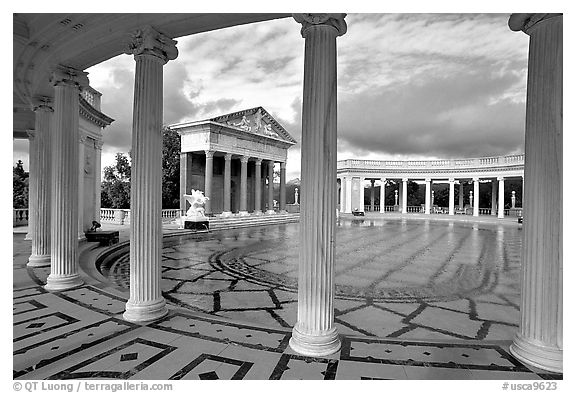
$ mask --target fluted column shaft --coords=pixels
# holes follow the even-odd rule
[[[224,199],[223,214],[231,214],[231,162],[232,154],[225,154],[224,178],[223,197]]]
[[[493,215],[493,216],[497,214],[497,199],[498,185],[497,181],[493,179],[491,182],[492,186],[491,199],[491,215]]]
[[[35,120],[34,147],[30,144],[30,172],[29,205],[30,210],[29,217],[29,235],[31,235],[31,253],[27,266],[32,267],[50,266],[51,216],[51,150],[51,126],[53,115],[53,110],[50,106],[41,104],[35,107]],[[34,189],[31,183],[35,184]]]
[[[473,216],[479,216],[479,179],[474,177],[473,181],[474,195],[473,212]]]
[[[462,181],[460,179],[459,186],[459,208],[462,209],[464,208],[464,189]]]
[[[84,201],[85,197],[84,188],[84,179],[85,157],[85,145],[87,138],[85,134],[79,129],[79,136],[78,140],[79,144],[78,151],[78,164],[79,169],[78,174],[78,191],[78,240],[81,241],[86,239],[84,231]]]
[[[402,179],[402,190],[401,194],[402,206],[402,214],[406,214],[407,212],[407,187],[408,179]]]
[[[249,158],[250,157],[244,156],[241,159],[241,174],[240,197],[240,214],[247,214],[247,166]]]
[[[280,191],[279,200],[279,209],[282,213],[286,211],[286,163],[281,161],[280,166],[280,184],[279,193]]]
[[[38,160],[39,148],[37,139],[35,137],[35,132],[28,131],[29,150],[29,163],[28,202],[28,231],[25,237],[25,240],[32,240],[36,229],[36,219],[38,208],[38,197],[37,184],[39,175],[38,174]]]
[[[274,161],[269,161],[268,166],[268,209],[267,213],[272,214],[270,213],[274,213],[273,192],[274,186],[273,188],[274,168]]]
[[[375,180],[374,179],[370,179],[371,186],[370,191],[370,211],[374,212],[375,199],[374,184]]]
[[[365,211],[365,200],[364,202],[365,196],[365,192],[364,183],[365,179],[364,177],[360,177],[360,182],[359,180],[360,188],[360,196],[359,207],[359,211]]]
[[[188,209],[187,202],[183,195],[192,192],[188,188],[188,170],[189,172],[188,163],[188,154],[190,153],[185,152],[181,152],[180,155],[180,210],[185,211]]]
[[[336,37],[345,32],[344,15],[330,15],[319,19],[309,14],[298,14],[293,17],[302,24],[302,35],[305,39],[303,103],[302,112],[302,140],[301,169],[302,177],[300,223],[300,250],[298,284],[298,317],[290,342],[291,347],[297,352],[307,355],[318,356],[328,355],[339,350],[340,340],[336,329],[333,325],[334,315],[334,252],[336,217],[336,195],[334,191],[336,184],[337,98]]]
[[[101,141],[95,141],[95,159],[94,180],[95,184],[94,193],[94,216],[96,221],[100,222],[101,196],[101,157],[103,142]]]
[[[47,279],[46,290],[62,290],[84,284],[78,273],[78,189],[79,167],[78,163],[79,133],[79,96],[80,88],[88,85],[86,73],[66,67],[56,67],[51,80],[54,85],[54,124],[52,135],[52,149],[51,180],[52,184],[51,201],[51,272]]]
[[[425,214],[430,214],[431,194],[431,181],[430,179],[426,179],[425,182],[426,182],[425,201]]]
[[[449,180],[449,215],[454,215],[454,201],[455,193],[454,184],[454,180],[455,179],[451,178]]]
[[[497,179],[498,181],[498,218],[504,218],[504,187],[505,187],[504,183],[504,179],[505,178],[501,177]]]
[[[261,213],[262,210],[261,205],[262,188],[261,175],[261,169],[262,159],[257,159],[255,163],[255,177],[254,181],[255,189],[254,195],[255,203],[255,209],[254,213],[257,214]]]
[[[526,191],[523,201],[523,239],[521,272],[520,328],[510,349],[515,357],[536,367],[556,372],[562,372],[563,364],[563,254],[562,226],[563,222],[562,195],[563,135],[562,115],[563,101],[563,19],[562,15],[534,14],[524,26],[524,31],[530,35],[526,113],[524,186]]]
[[[127,303],[124,318],[130,321],[143,322],[154,320],[163,316],[168,312],[161,290],[161,260],[162,238],[161,218],[162,158],[163,86],[163,66],[168,60],[176,57],[177,51],[173,41],[150,28],[137,32],[132,50],[136,63],[134,93],[132,147],[131,198],[130,255],[130,297]],[[138,34],[145,39],[138,40]]]
[[[386,190],[385,192],[386,186],[386,179],[384,178],[381,179],[380,199],[380,213],[384,213],[385,211],[385,200]]]
[[[212,213],[211,204],[212,193],[213,171],[213,161],[214,151],[205,151],[206,156],[205,165],[205,176],[204,195],[208,198],[205,203],[205,214],[207,215]]]

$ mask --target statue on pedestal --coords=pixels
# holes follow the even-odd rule
[[[181,228],[190,229],[208,229],[208,219],[205,215],[204,205],[209,198],[203,195],[203,191],[191,189],[191,194],[184,194],[183,196],[191,206],[187,211],[185,216],[181,217]]]

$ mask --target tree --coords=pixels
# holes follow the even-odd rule
[[[130,208],[130,189],[131,167],[128,157],[122,153],[117,153],[115,164],[104,168],[104,179],[101,186],[101,206],[105,208],[126,209]]]
[[[16,164],[13,168],[13,208],[28,208],[29,190],[29,173],[24,171],[23,164],[22,160],[18,160]]]
[[[163,133],[162,164],[162,207],[168,209],[175,209],[179,208],[180,194],[179,190],[180,176],[180,151],[181,147],[180,142],[180,137],[177,132],[164,126]]]

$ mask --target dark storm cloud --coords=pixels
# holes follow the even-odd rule
[[[185,90],[185,84],[190,81],[185,65],[178,62],[172,62],[165,65],[164,80],[164,124],[171,124],[179,122],[185,117],[194,117],[200,110],[199,106],[192,103],[188,97],[193,96],[198,93]]]
[[[398,84],[393,87],[383,88],[368,94],[358,95],[339,101],[339,138],[354,148],[367,151],[378,151],[389,154],[418,155],[427,155],[443,157],[468,157],[505,154],[523,148],[525,103],[501,97],[509,90],[523,81],[523,77],[509,73],[494,75],[490,69],[478,67],[474,70],[459,72],[448,77],[438,78],[415,79],[409,83]]]

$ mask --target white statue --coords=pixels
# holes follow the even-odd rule
[[[184,198],[190,203],[191,207],[187,210],[186,215],[187,218],[194,217],[196,218],[201,217],[205,217],[204,211],[204,207],[205,203],[210,198],[204,196],[203,191],[191,189],[191,194],[183,194]]]
[[[233,125],[247,131],[250,131],[250,122],[245,115],[244,115],[239,123],[232,123],[232,125]]]
[[[295,204],[299,204],[298,201],[299,192],[298,194],[298,188],[296,186],[295,191]]]

